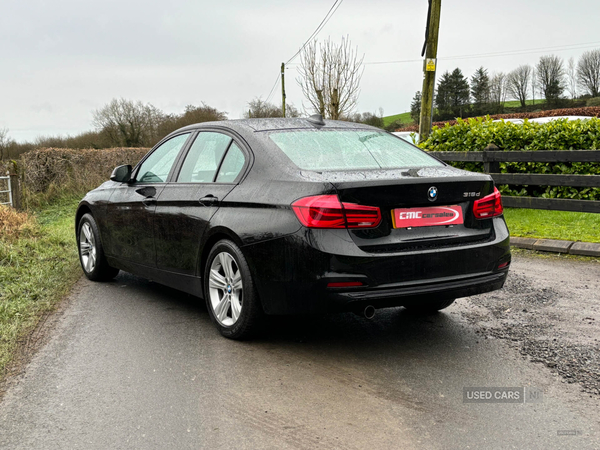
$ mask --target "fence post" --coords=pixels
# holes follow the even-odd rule
[[[22,210],[21,193],[19,179],[18,175],[16,173],[12,173],[10,170],[6,173],[10,178],[10,183],[12,194],[12,206],[17,210]]]
[[[497,151],[500,149],[492,143],[491,143],[484,149],[483,154],[484,172],[489,174],[490,173],[500,173],[500,167],[499,162],[491,160],[487,153],[489,151]]]

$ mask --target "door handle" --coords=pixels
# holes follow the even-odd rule
[[[142,200],[142,202],[145,206],[149,207],[156,204],[157,201],[156,198],[152,197],[147,197]]]
[[[199,203],[205,206],[212,206],[217,204],[218,202],[218,198],[211,194],[208,195],[199,199]]]
[[[157,194],[156,193],[156,188],[152,186],[145,186],[147,187],[142,187],[135,190],[136,193],[145,197],[150,198]]]

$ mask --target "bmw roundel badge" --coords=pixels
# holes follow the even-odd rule
[[[436,201],[438,196],[438,190],[435,186],[431,186],[433,187],[430,187],[427,194],[429,202],[430,201]]]

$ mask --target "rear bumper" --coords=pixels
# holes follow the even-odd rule
[[[303,229],[294,234],[281,238],[244,247],[243,251],[249,263],[264,310],[268,314],[300,314],[355,310],[370,304],[377,308],[415,304],[435,300],[464,297],[500,289],[506,280],[509,266],[499,270],[498,265],[511,262],[508,231],[502,218],[494,219],[494,237],[487,242],[439,249],[387,254],[372,254],[361,251],[352,241],[346,230],[322,230],[318,232]],[[363,286],[350,288],[329,288],[328,283],[341,281],[360,281]]]
[[[478,274],[474,276],[459,277],[436,280],[430,280],[420,283],[400,283],[396,286],[362,291],[337,293],[328,293],[329,300],[336,303],[341,310],[349,310],[362,309],[369,304],[377,308],[396,306],[402,306],[426,303],[430,300],[436,301],[471,296],[499,289],[503,286],[509,270],[504,270],[500,272],[488,274]]]

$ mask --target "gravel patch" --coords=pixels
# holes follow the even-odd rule
[[[550,258],[541,271],[539,264],[532,264],[533,258],[539,258],[533,253],[526,252],[514,259],[505,287],[501,290],[469,298],[470,305],[465,313],[468,320],[477,326],[477,332],[488,338],[506,339],[533,362],[543,364],[562,377],[564,383],[578,383],[583,391],[600,397],[600,304],[600,264],[596,261],[574,261],[558,257]]]

